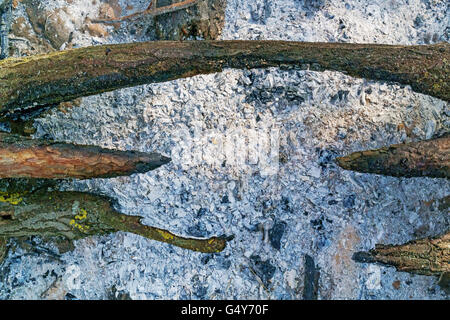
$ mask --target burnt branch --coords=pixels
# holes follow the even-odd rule
[[[312,43],[277,41],[237,41],[187,41],[183,42],[167,41],[149,42],[88,47],[22,58],[11,58],[0,61],[0,113],[33,105],[38,106],[48,105],[71,100],[80,97],[148,83],[161,82],[203,74],[219,72],[224,68],[261,68],[273,66],[293,65],[317,71],[332,70],[344,72],[351,76],[377,80],[396,82],[411,86],[416,91],[450,101],[450,45],[446,43],[418,46],[402,46],[371,44],[329,43]]]
[[[421,177],[425,176],[439,178],[450,178],[450,135],[423,141],[392,145],[378,149],[358,152],[356,152],[344,157],[338,157],[336,160],[340,167],[347,170],[352,170],[365,173],[372,173],[400,177]]]
[[[85,179],[97,177],[106,178],[145,172],[155,169],[169,162],[170,158],[165,157],[157,153],[146,153],[134,151],[119,151],[101,148],[96,146],[86,146],[32,139],[16,135],[0,133],[0,178],[74,178]]]
[[[403,271],[418,274],[440,276],[445,273],[450,272],[450,232],[435,238],[428,238],[411,241],[402,245],[385,245],[377,244],[376,247],[368,252],[358,252],[354,254],[353,259],[358,262],[367,263],[378,263],[395,267],[399,271]]]
[[[51,237],[61,237],[71,241],[95,235],[101,235],[119,231],[135,233],[144,237],[194,251],[209,253],[220,252],[225,248],[227,239],[220,237],[213,237],[208,239],[188,238],[180,236],[159,228],[144,225],[140,222],[142,218],[138,216],[131,216],[119,213],[113,207],[109,198],[81,192],[66,192],[41,190],[31,193],[14,193],[4,194],[0,199],[0,247],[4,247],[6,238],[20,238],[32,236]]]

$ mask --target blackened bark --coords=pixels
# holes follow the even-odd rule
[[[450,135],[423,141],[392,145],[378,149],[356,152],[344,157],[339,157],[335,160],[343,169],[356,171],[360,172],[387,175],[399,177],[420,177],[425,176],[439,178],[450,178]]]

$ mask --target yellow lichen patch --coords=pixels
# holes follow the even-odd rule
[[[80,209],[80,214],[76,215],[75,218],[77,220],[82,220],[87,218],[87,211],[84,209]]]
[[[86,210],[84,209],[80,209],[79,214],[78,213],[75,217],[75,219],[72,219],[69,224],[73,227],[71,228],[74,229],[76,228],[82,232],[87,232],[87,231],[89,228],[89,226],[78,223],[77,221],[82,222],[80,221],[86,219],[88,214]]]
[[[442,88],[441,87],[438,83],[435,83],[433,86],[433,90],[438,91]]]
[[[8,194],[10,193],[2,192],[0,190],[0,202],[8,203],[13,205],[17,205],[21,202],[23,201],[23,200],[19,193],[14,193]]]
[[[69,224],[72,226],[72,229],[76,228],[82,232],[87,232],[87,231],[89,228],[89,226],[82,225],[78,223],[73,219],[72,219]]]
[[[158,230],[159,234],[166,240],[173,240],[174,238],[175,237],[168,232],[162,230]]]

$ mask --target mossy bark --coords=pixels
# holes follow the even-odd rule
[[[347,156],[336,158],[337,163],[344,169],[367,173],[371,173],[401,177],[420,177],[425,176],[439,178],[450,178],[450,135],[446,135],[441,137],[423,141],[401,144],[392,145],[378,149],[358,152],[353,153]]]
[[[0,133],[0,178],[75,178],[84,179],[98,177],[106,178],[146,172],[169,162],[170,158],[165,157],[157,153],[146,153],[134,151],[119,151],[101,148],[96,146],[88,146],[54,142],[33,139],[11,134]]]
[[[358,262],[375,263],[379,263],[396,267],[397,270],[418,274],[439,276],[450,272],[450,232],[435,238],[428,238],[411,241],[402,245],[385,245],[377,244],[376,247],[368,252],[357,252],[352,258]]]
[[[202,74],[217,72],[227,67],[238,68],[257,68],[273,66],[292,65],[319,71],[330,70],[345,72],[351,76],[377,80],[393,81],[412,86],[415,91],[428,94],[450,102],[450,44],[445,43],[419,46],[404,46],[338,43],[311,43],[276,41],[187,41],[183,42],[167,41],[95,46],[22,58],[11,58],[0,61],[0,112],[35,105],[46,105],[71,100],[75,98],[147,83],[160,82]]]
[[[11,237],[18,238],[32,236],[40,236],[45,238],[56,237],[62,237],[69,240],[74,240],[96,235],[101,235],[119,231],[130,232],[158,241],[191,250],[208,253],[220,252],[225,248],[226,239],[219,237],[214,237],[207,239],[187,238],[179,236],[165,230],[140,224],[141,217],[121,214],[114,209],[109,198],[88,193],[51,191],[40,190],[29,194],[4,194],[0,199],[0,241]]]

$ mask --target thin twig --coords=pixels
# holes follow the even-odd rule
[[[173,12],[187,8],[197,4],[199,0],[187,0],[158,8],[156,8],[156,0],[152,0],[150,4],[146,10],[142,11],[129,15],[118,18],[110,19],[95,19],[90,22],[95,23],[101,23],[112,24],[138,18],[144,15],[149,15],[147,16],[155,17],[164,14]]]

